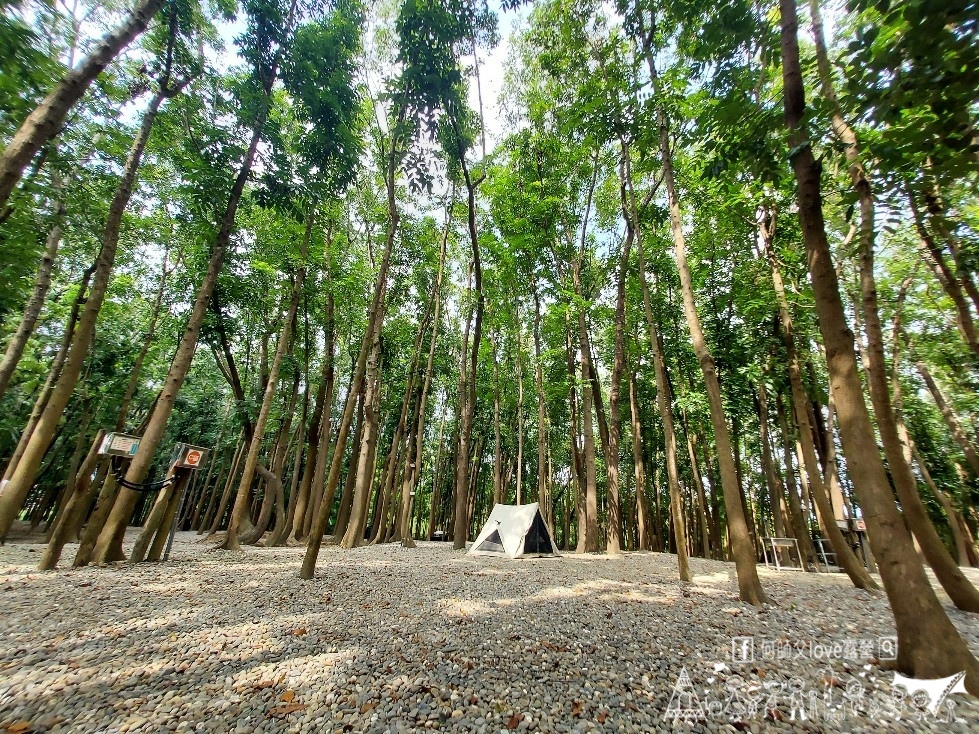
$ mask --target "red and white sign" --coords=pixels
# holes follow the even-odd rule
[[[185,463],[189,466],[198,466],[201,460],[202,456],[201,452],[197,450],[193,449],[187,452],[185,459]]]

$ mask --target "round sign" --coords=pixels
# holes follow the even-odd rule
[[[197,450],[190,450],[187,454],[185,460],[185,464],[192,466],[196,466],[200,463],[201,457],[201,452]]]

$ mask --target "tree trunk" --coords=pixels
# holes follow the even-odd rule
[[[874,269],[874,228],[875,208],[870,184],[860,159],[856,135],[841,115],[833,86],[829,61],[824,38],[818,0],[810,0],[816,50],[823,94],[834,107],[832,117],[834,132],[844,144],[852,184],[860,204],[860,225],[859,229],[861,304],[866,341],[867,381],[879,432],[892,479],[910,529],[920,545],[927,561],[956,606],[966,611],[979,612],[979,592],[965,577],[946,549],[930,519],[918,493],[917,483],[911,468],[911,454],[902,445],[892,405],[886,370],[883,335],[879,314]]]
[[[373,539],[382,539],[387,529],[384,525],[388,503],[391,498],[405,444],[405,433],[415,394],[418,375],[418,368],[424,336],[433,313],[434,304],[429,300],[416,331],[399,419],[394,431],[383,474],[380,490],[384,512],[374,515],[371,531]],[[364,508],[364,517],[366,521],[366,507],[365,503]]]
[[[839,477],[839,465],[836,448],[834,432],[835,410],[835,402],[831,392],[827,404],[827,420],[828,426],[826,432],[826,464],[824,475],[828,487],[833,508],[834,516],[841,518],[845,516],[844,509],[848,511],[850,517],[855,517],[855,513],[849,498],[844,495]]]
[[[46,535],[50,532],[53,524],[59,522],[64,509],[69,497],[73,495],[75,486],[78,480],[78,474],[79,466],[86,454],[86,435],[92,415],[87,404],[86,389],[83,393],[81,401],[82,414],[76,436],[75,446],[68,463],[67,477],[61,490],[53,494],[57,498],[54,502],[54,516],[46,528]],[[49,502],[42,506],[42,515],[46,516],[51,507]],[[31,534],[36,529],[32,523]]]
[[[772,519],[772,527],[776,537],[786,537],[781,505],[784,501],[784,487],[774,467],[769,436],[769,431],[767,409],[767,397],[764,386],[759,381],[758,394],[755,400],[755,404],[760,427],[759,438],[761,442],[761,460],[765,483],[768,493],[769,508]],[[766,409],[763,413],[761,406],[761,395],[765,395]]]
[[[340,537],[339,545],[344,548],[351,548],[363,545],[367,518],[367,512],[373,484],[374,464],[374,457],[378,440],[379,408],[379,392],[381,388],[379,373],[380,351],[380,323],[379,321],[373,337],[371,351],[367,365],[367,388],[364,399],[365,409],[363,423],[364,427],[358,459],[355,466],[351,463],[350,471],[356,475],[350,516],[342,535],[339,521],[334,537]],[[383,531],[383,521],[379,527],[379,531]],[[392,453],[396,452],[396,447],[392,447]]]
[[[629,386],[630,394],[630,408],[632,435],[633,459],[635,478],[635,488],[637,508],[638,544],[639,550],[652,550],[651,526],[652,522],[649,505],[645,490],[646,481],[645,468],[643,456],[643,446],[642,429],[637,394],[636,376],[634,372],[630,372]]]
[[[152,463],[155,452],[162,438],[177,396],[192,363],[200,332],[234,227],[237,209],[255,157],[268,110],[263,107],[256,120],[249,145],[231,190],[212,249],[205,276],[198,289],[191,312],[164,382],[164,386],[148,421],[137,453],[130,464],[125,479],[136,484],[143,480]],[[122,540],[138,496],[138,492],[123,488],[100,535],[95,556],[97,563],[123,559]]]
[[[242,461],[246,443],[241,439],[237,444],[218,506],[211,522],[208,532],[208,537],[215,535],[219,529],[227,508],[230,499],[232,487]]]
[[[499,373],[496,335],[494,331],[490,336],[493,364],[493,421],[494,443],[493,478],[493,490],[494,504],[503,503],[502,468],[502,447],[501,440],[500,407]]]
[[[259,516],[251,530],[240,533],[239,543],[247,545],[255,545],[261,540],[274,518],[273,530],[281,529],[284,522],[285,511],[283,506],[284,494],[282,478],[289,446],[289,439],[292,420],[295,413],[300,377],[298,368],[295,372],[293,383],[276,437],[272,444],[273,448],[271,460],[267,469],[259,463],[256,467],[256,472],[265,485],[265,490]]]
[[[569,391],[569,421],[570,445],[572,460],[572,477],[575,488],[574,499],[574,509],[576,517],[576,553],[585,553],[586,529],[585,499],[587,478],[585,468],[584,447],[579,444],[579,411],[577,405],[577,383],[571,336],[568,322],[569,314],[565,311],[566,327],[565,341]]]
[[[432,483],[428,529],[426,540],[432,541],[437,523],[440,519],[441,492],[440,483],[441,455],[442,454],[444,430],[446,419],[446,413],[443,411],[439,430],[435,461],[433,467]]]
[[[784,346],[791,389],[793,407],[798,427],[798,436],[801,450],[800,467],[804,472],[819,513],[824,533],[828,536],[839,565],[847,574],[856,587],[875,592],[879,587],[853,552],[837,524],[828,492],[822,478],[821,470],[815,451],[812,428],[809,418],[809,400],[802,381],[801,368],[795,345],[794,328],[784,285],[773,246],[774,230],[774,221],[771,213],[762,208],[758,217],[759,238],[768,259],[778,303],[782,338]]]
[[[442,292],[447,245],[451,224],[455,190],[453,190],[447,210],[446,219],[440,250],[438,271],[433,296],[435,300],[432,333],[421,391],[418,401],[413,436],[409,434],[409,441],[413,442],[414,448],[406,465],[406,473],[407,479],[402,490],[402,501],[405,518],[410,517],[415,493],[419,484],[423,463],[425,423],[428,398],[433,376],[435,354],[441,320]],[[402,527],[402,544],[406,547],[415,547],[410,527]]]
[[[391,153],[388,158],[386,176],[388,204],[388,229],[369,314],[367,327],[354,368],[350,386],[344,408],[337,430],[336,443],[324,494],[332,496],[338,483],[344,453],[356,402],[365,378],[367,357],[373,342],[373,335],[379,321],[383,319],[383,304],[391,253],[399,221],[399,216],[395,195],[395,176],[397,169],[397,141],[390,140]],[[311,527],[306,550],[300,572],[300,579],[309,580],[313,578],[316,561],[329,518],[331,508],[325,505],[320,507]],[[402,107],[394,129],[398,129],[403,121],[405,113]]]
[[[281,547],[287,545],[287,539],[293,528],[299,483],[303,472],[303,457],[306,444],[306,431],[309,408],[309,362],[308,357],[311,346],[309,343],[308,318],[304,318],[306,325],[306,332],[305,336],[307,360],[301,378],[297,373],[297,382],[301,379],[306,386],[303,395],[303,405],[297,431],[295,435],[295,447],[292,464],[291,480],[287,505],[281,523],[277,522],[273,532],[266,545],[270,547]],[[283,431],[280,435],[287,435]]]
[[[114,431],[120,432],[124,430],[130,406],[140,380],[142,367],[152,343],[155,333],[169,272],[167,266],[169,250],[165,249],[160,278],[152,309],[150,321],[145,332],[140,350],[133,364],[129,380],[118,410],[117,418]]]
[[[684,412],[685,435],[688,455],[691,463],[690,468],[697,499],[701,531],[701,541],[704,557],[709,558],[713,556],[712,551],[711,532],[712,524],[715,520],[709,511],[704,484],[699,467],[693,441],[693,437]]]
[[[122,23],[100,39],[86,58],[62,78],[57,85],[22,123],[0,156],[0,211],[4,208],[14,188],[22,176],[24,170],[39,149],[59,133],[69,111],[79,101],[96,78],[131,41],[144,31],[153,17],[164,4],[164,0],[139,0]]]
[[[635,234],[637,246],[639,277],[643,298],[643,305],[653,358],[657,395],[657,407],[663,427],[673,532],[677,539],[679,579],[688,582],[692,580],[686,551],[687,536],[682,509],[682,496],[679,481],[679,473],[676,450],[676,435],[669,389],[669,380],[666,365],[659,338],[659,325],[653,314],[649,284],[647,279],[643,237],[641,227],[637,226],[639,213],[632,183],[631,162],[627,147],[623,152],[624,167],[621,178],[623,182],[623,207],[627,209],[627,225]],[[637,488],[641,485],[637,473]]]
[[[107,291],[115,259],[123,216],[132,194],[143,153],[159,109],[168,93],[161,90],[152,99],[143,117],[141,126],[130,148],[123,172],[110,205],[91,289],[82,312],[57,383],[27,442],[22,456],[8,483],[0,494],[0,538],[5,536],[35,480],[43,457],[51,443],[55,430],[74,391],[95,333],[96,321]],[[2,185],[4,160],[0,160],[0,207],[5,202]],[[16,143],[16,136],[7,151]]]
[[[190,470],[178,470],[175,466],[170,466],[167,478],[172,481],[160,490],[144,523],[142,530],[135,543],[129,558],[130,563],[138,563],[144,561],[154,537],[160,533],[165,533],[169,530],[164,523],[169,507],[183,490],[190,475]]]
[[[846,320],[822,215],[820,171],[803,124],[806,109],[798,46],[795,0],[780,0],[785,121],[790,133],[790,157],[798,188],[799,218],[806,247],[813,292],[841,429],[840,433],[847,466],[868,525],[868,534],[894,616],[898,639],[897,666],[902,672],[920,678],[938,678],[967,670],[966,686],[973,694],[979,693],[979,665],[942,608],[914,551],[911,538],[894,503],[884,465],[879,455],[857,368],[853,338]]]
[[[583,425],[583,455],[585,482],[583,503],[584,521],[579,528],[579,552],[596,552],[600,551],[597,500],[596,454],[593,425],[592,404],[593,395],[589,383],[587,352],[583,350],[580,352],[581,370],[581,410]]]
[[[803,511],[792,458],[795,443],[794,432],[787,416],[782,396],[779,392],[776,396],[776,409],[780,431],[782,438],[783,460],[785,468],[786,491],[788,499],[789,517],[803,557],[810,568],[819,572],[819,559],[813,543],[809,523]],[[804,468],[800,466],[800,479]]]
[[[57,566],[64,546],[72,537],[72,531],[77,527],[78,515],[87,512],[88,508],[85,499],[88,493],[90,476],[98,460],[98,451],[105,433],[101,428],[96,433],[92,444],[74,479],[73,490],[67,499],[59,520],[55,522],[49,541],[39,564],[39,570],[52,570]]]
[[[83,273],[76,296],[73,300],[72,306],[58,350],[50,365],[45,381],[35,400],[33,408],[15,449],[4,471],[3,479],[9,481],[17,467],[54,390],[60,375],[77,327],[78,320],[87,297],[87,290],[90,279],[95,270],[98,260]],[[0,534],[0,542],[4,536]]]
[[[547,469],[546,464],[548,443],[545,397],[543,386],[543,371],[540,328],[541,316],[540,303],[535,280],[533,294],[535,307],[534,326],[535,368],[535,384],[538,401],[538,430],[537,443],[538,447],[537,478],[537,496],[549,528],[553,528],[553,510],[552,499],[547,491]]]
[[[316,511],[316,499],[322,498],[327,465],[331,430],[331,420],[335,374],[335,325],[334,314],[335,302],[331,275],[330,254],[328,249],[326,259],[327,263],[326,278],[327,293],[324,359],[320,386],[317,396],[317,404],[321,408],[315,412],[313,424],[310,428],[309,443],[310,456],[300,487],[293,527],[293,537],[299,541],[306,537]],[[328,228],[328,243],[332,242],[331,238],[332,230]]]
[[[964,297],[960,283],[948,265],[942,252],[926,228],[915,197],[910,188],[906,188],[906,194],[921,245],[923,259],[929,266],[945,292],[955,306],[956,322],[962,337],[974,356],[979,357],[979,338],[970,308]]]
[[[519,315],[519,298],[514,300],[516,336],[515,355],[515,368],[518,385],[518,393],[516,423],[517,443],[515,504],[519,505],[523,503],[522,490],[523,460],[523,407],[524,397],[522,359],[522,327]]]
[[[459,439],[459,458],[456,464],[453,548],[457,550],[464,549],[468,538],[470,519],[467,514],[469,502],[469,457],[476,403],[476,391],[475,387],[484,307],[484,296],[482,286],[482,270],[476,225],[476,191],[483,178],[473,179],[464,158],[461,162],[467,190],[468,229],[471,248],[474,279],[473,286],[476,302],[473,323],[470,360],[461,394],[461,421]]]
[[[944,396],[924,362],[920,359],[915,362],[917,370],[927,387],[942,415],[953,437],[961,448],[968,464],[974,475],[979,476],[979,451],[965,431],[955,412]]]
[[[301,265],[294,277],[290,301],[283,320],[274,357],[271,364],[259,414],[256,421],[246,457],[242,476],[237,492],[231,518],[224,542],[219,547],[228,550],[240,550],[239,535],[242,522],[250,505],[251,487],[258,464],[258,457],[264,438],[266,425],[276,393],[280,368],[292,341],[292,329],[296,316],[306,274],[306,260],[309,241],[316,212],[311,211],[307,215],[305,233],[301,248]],[[249,532],[247,542],[255,542],[258,538]],[[260,536],[264,531],[264,526],[255,527]],[[264,517],[266,526],[269,518]]]
[[[206,504],[199,508],[200,512],[195,514],[191,521],[191,529],[195,530],[198,535],[202,535],[209,523],[219,497],[218,487],[224,474],[225,467],[228,457],[228,452],[226,448],[221,453],[220,459],[214,474],[214,481],[213,486],[209,481],[205,482],[205,494],[207,498]],[[214,451],[220,451],[217,447]]]
[[[705,338],[696,306],[691,275],[687,260],[679,198],[674,179],[672,161],[672,149],[664,110],[660,107],[657,111],[659,128],[660,152],[669,202],[670,221],[683,298],[684,311],[690,336],[703,374],[709,403],[711,420],[714,430],[717,454],[732,551],[736,566],[740,596],[743,601],[758,606],[768,602],[757,574],[755,555],[738,488],[736,467],[714,361]],[[650,56],[650,72],[657,88],[655,67]]]
[[[0,365],[0,398],[4,395],[10,380],[22,356],[28,340],[33,332],[51,282],[51,275],[62,237],[62,225],[65,209],[64,204],[59,200],[55,205],[53,224],[47,237],[45,251],[40,262],[33,292],[26,305],[21,319],[16,330],[10,339]]]
[[[931,182],[930,188],[924,191],[923,196],[929,216],[929,220],[933,230],[938,233],[945,242],[952,257],[955,268],[955,275],[959,283],[968,296],[974,309],[979,310],[979,290],[973,280],[970,265],[963,261],[961,244],[953,232],[953,228],[947,220],[938,181],[929,175]]]

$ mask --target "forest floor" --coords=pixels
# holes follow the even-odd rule
[[[923,706],[927,698],[902,698],[882,664],[893,653],[893,622],[885,599],[854,589],[842,574],[807,574],[761,569],[763,584],[778,606],[757,610],[738,601],[732,564],[692,558],[693,583],[676,581],[676,558],[668,554],[631,553],[615,558],[591,555],[519,560],[464,556],[446,544],[422,543],[413,551],[389,544],[346,551],[324,545],[314,582],[297,579],[304,548],[250,548],[240,553],[218,551],[192,533],[179,533],[170,562],[38,572],[35,566],[43,546],[15,541],[0,549],[0,732],[268,732],[527,731],[923,731],[979,731],[979,705],[963,694],[950,695],[934,715]],[[941,597],[956,625],[979,654],[979,624]],[[76,548],[67,546],[63,557],[69,564]]]

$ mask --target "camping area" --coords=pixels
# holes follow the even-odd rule
[[[0,726],[12,731],[91,732],[401,732],[431,730],[467,732],[854,731],[975,732],[979,707],[959,693],[951,724],[947,704],[934,716],[891,685],[894,675],[879,664],[880,645],[894,634],[886,599],[855,590],[843,575],[760,571],[778,606],[760,610],[739,601],[731,563],[692,559],[693,582],[677,582],[675,555],[643,552],[612,556],[584,554],[518,560],[456,553],[448,543],[422,542],[413,550],[389,543],[353,549],[325,548],[316,579],[296,584],[302,548],[253,548],[242,554],[212,551],[193,533],[178,533],[171,562],[36,573],[37,546],[7,545],[0,556],[5,634],[0,642]],[[979,649],[979,631],[970,613],[948,611],[974,650]],[[681,698],[673,698],[685,669],[702,708],[680,710]],[[792,680],[803,681],[803,711],[793,711]],[[744,637],[754,638],[753,660],[740,660]],[[860,697],[847,690],[852,680],[860,681]],[[50,611],[40,619],[33,615],[39,604]]]
[[[0,734],[372,732],[979,731],[979,0],[0,0]]]

